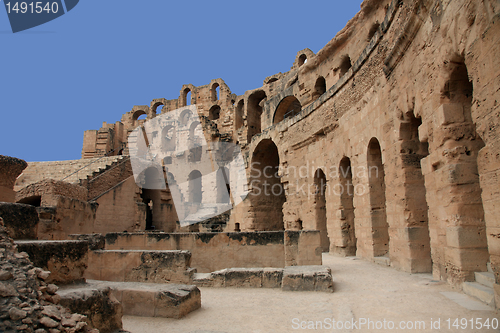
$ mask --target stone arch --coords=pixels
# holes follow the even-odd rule
[[[305,54],[301,54],[298,59],[298,66],[302,66],[303,64],[307,63],[307,55]]]
[[[339,78],[340,78],[345,74],[348,72],[348,71],[352,66],[351,60],[349,56],[350,55],[344,55],[341,60],[341,62],[339,68]]]
[[[189,174],[188,179],[188,199],[190,203],[198,204],[202,202],[203,197],[202,182],[202,176],[201,172],[197,170],[194,170]]]
[[[387,221],[386,204],[386,195],[384,166],[382,160],[382,154],[379,142],[376,138],[372,138],[370,141],[368,146],[367,157],[369,188],[370,216],[371,222],[373,254],[374,257],[384,256],[388,254],[390,249],[389,226]]]
[[[214,83],[211,88],[211,99],[212,101],[216,101],[220,99],[220,87],[218,83]]]
[[[217,120],[220,118],[221,108],[219,105],[215,105],[211,107],[209,111],[209,120],[213,120],[211,121]]]
[[[182,126],[187,126],[193,113],[190,109],[186,109],[182,111],[179,116],[179,124]]]
[[[261,133],[261,119],[263,108],[263,104],[267,98],[266,94],[263,90],[259,90],[252,93],[248,98],[247,107],[247,111],[248,141],[250,141],[253,136]]]
[[[145,205],[146,214],[145,229],[150,230],[155,229],[155,226],[161,226],[161,192],[160,188],[165,186],[165,180],[160,172],[155,167],[150,167],[143,171],[143,177],[141,177],[141,185],[142,189],[140,194],[142,201]]]
[[[314,90],[312,94],[312,99],[314,100],[318,98],[326,92],[326,81],[324,77],[323,76],[319,76],[316,81],[315,83]]]
[[[253,151],[251,162],[249,197],[251,206],[249,210],[250,222],[249,230],[268,231],[284,230],[283,213],[282,208],[286,199],[285,192],[279,174],[280,159],[278,149],[274,142],[270,139],[265,139],[260,141]]]
[[[174,151],[176,147],[176,129],[175,127],[171,125],[166,125],[162,130],[161,142],[162,150],[166,152],[167,151]]]
[[[329,252],[330,242],[327,230],[327,223],[326,200],[327,182],[326,177],[322,169],[318,168],[314,174],[314,183],[315,187],[314,200],[315,205],[314,205],[316,224],[316,230],[320,230],[320,235],[321,247],[323,252]]]
[[[237,130],[241,128],[244,124],[244,99],[240,99],[237,104],[235,111],[235,129]]]
[[[132,115],[132,119],[135,125],[138,121],[145,120],[148,115],[147,112],[141,109],[140,110],[136,110]],[[140,118],[141,116],[145,115],[147,116],[145,118]]]
[[[287,118],[293,117],[301,111],[302,107],[300,102],[295,96],[291,95],[283,98],[276,109],[273,120],[273,124],[276,124]]]
[[[340,215],[341,243],[339,248],[335,249],[341,254],[345,256],[355,256],[357,248],[357,240],[355,230],[354,198],[354,188],[352,178],[352,168],[350,160],[348,157],[344,156],[339,163],[339,173],[340,193]]]
[[[160,106],[160,113],[163,113],[163,109],[165,106],[166,105],[162,102],[158,102],[154,104],[151,109],[153,114],[158,114],[158,109]]]
[[[184,89],[181,96],[181,106],[187,106],[192,104],[192,93],[191,89],[187,87],[187,88]]]

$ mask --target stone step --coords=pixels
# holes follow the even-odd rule
[[[475,272],[475,278],[476,282],[481,284],[492,289],[495,282],[495,278],[494,273],[488,272]]]
[[[487,271],[493,273],[494,273],[491,266],[491,262],[488,262],[487,265]]]
[[[494,307],[494,294],[493,289],[476,282],[464,282],[462,286],[464,292],[468,295],[476,298],[480,300],[484,303],[490,306]]]
[[[183,250],[95,250],[89,252],[88,261],[88,267],[85,273],[85,278],[95,280],[105,281],[126,282],[167,283],[191,283],[192,276],[196,273],[196,269],[190,267],[191,259],[191,252]]]
[[[193,275],[193,283],[201,287],[220,287],[253,288],[280,288],[286,291],[312,291],[333,292],[333,280],[331,274],[331,270],[325,266],[291,266],[283,268],[229,268],[209,273],[197,273]]]
[[[88,295],[90,291],[111,289],[111,295],[121,304],[124,315],[147,317],[181,318],[193,311],[201,307],[201,294],[199,288],[193,285],[173,284],[160,284],[129,282],[114,282],[91,280],[87,280],[87,283],[83,284],[62,286],[57,293],[61,298],[61,304],[72,303],[85,302],[86,295]]]
[[[378,257],[374,257],[372,261],[380,265],[386,266],[390,266],[390,258],[385,256],[380,256]]]
[[[88,177],[101,172],[113,165],[123,160],[126,156],[113,156],[109,157],[76,160],[41,162],[29,162],[28,166],[18,178],[15,185],[15,191],[19,190],[28,185],[47,179],[62,180],[71,183],[78,183]]]

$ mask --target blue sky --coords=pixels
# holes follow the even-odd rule
[[[214,78],[222,78],[234,93],[241,95],[246,91],[261,86],[265,77],[289,70],[299,49],[309,48],[316,53],[359,11],[361,0],[297,1],[195,1],[188,2],[159,0],[131,1],[127,0],[82,0],[73,10],[55,20],[29,30],[12,34],[3,3],[0,7],[1,68],[0,73],[0,107],[2,128],[0,132],[0,154],[12,156],[31,161],[80,159],[84,130],[99,129],[104,121],[112,123],[118,120],[135,105],[149,104],[153,98],[176,99],[183,84],[206,85]]]

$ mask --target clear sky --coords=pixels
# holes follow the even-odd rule
[[[182,85],[190,83],[196,86],[208,84],[211,79],[222,78],[233,92],[238,95],[261,86],[265,77],[290,70],[298,50],[309,48],[316,53],[359,11],[361,0],[261,1],[191,1],[145,0],[141,1],[121,0],[82,0],[73,10],[55,20],[29,30],[12,34],[4,4],[0,4],[0,38],[1,42],[0,95],[1,128],[0,133],[0,154],[12,156],[31,161],[80,159],[84,130],[99,129],[104,121],[112,123],[121,119],[121,115],[131,110],[134,105],[147,105],[155,98],[177,99]]]

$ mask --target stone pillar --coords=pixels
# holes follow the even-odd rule
[[[0,201],[5,202],[15,202],[15,193],[13,189],[17,178],[27,166],[27,162],[23,160],[7,156],[0,155]]]
[[[422,160],[422,168],[425,178],[425,184],[429,209],[429,221],[434,277],[438,279],[447,280],[450,284],[458,286],[463,282],[474,280],[474,271],[486,271],[489,258],[486,237],[486,232],[477,163],[478,152],[484,144],[475,131],[475,126],[463,116],[464,112],[462,104],[455,103],[441,105],[434,113],[434,129],[433,140],[429,142],[430,155]]]

